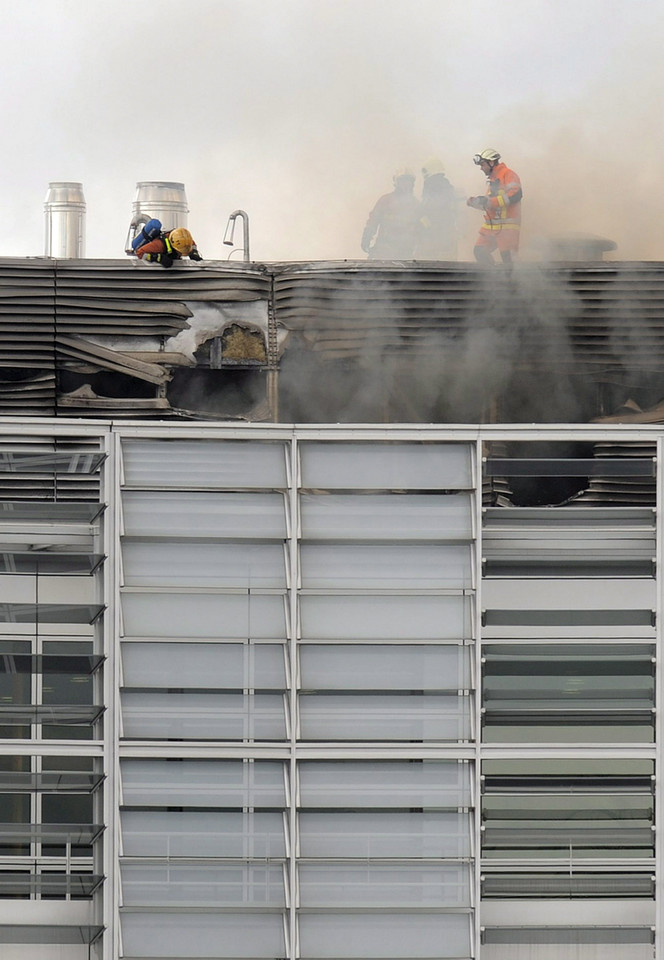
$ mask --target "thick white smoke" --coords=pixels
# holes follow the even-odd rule
[[[616,240],[621,259],[663,256],[661,179],[664,10],[659,0],[617,5],[600,0],[516,0],[500,5],[483,0],[359,0],[243,0],[198,0],[193,5],[174,0],[116,0],[111,4],[92,4],[87,0],[0,0],[3,63],[12,88],[0,102],[0,117],[5,138],[2,255],[40,255],[43,251],[43,201],[49,180],[82,181],[88,206],[87,254],[91,257],[121,257],[137,180],[180,180],[186,185],[191,210],[190,226],[206,259],[228,256],[221,242],[228,213],[240,206],[250,214],[253,258],[266,261],[356,258],[363,224],[378,195],[390,189],[393,169],[438,155],[445,161],[451,181],[464,194],[481,192],[481,176],[470,160],[477,150],[493,145],[520,174],[524,184],[524,259],[532,241],[551,232],[592,232]],[[478,217],[464,209],[460,257],[470,259]]]

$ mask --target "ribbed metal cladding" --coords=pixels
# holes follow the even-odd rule
[[[446,348],[484,330],[513,337],[518,330],[518,360],[534,367],[550,365],[553,360],[580,371],[622,368],[626,361],[647,371],[664,370],[664,263],[523,264],[513,272],[483,269],[472,264],[444,265],[350,262],[342,264],[284,264],[275,275],[275,308],[279,321],[309,342],[313,351],[325,359],[357,359],[367,348],[414,359],[430,353],[432,345]]]
[[[610,382],[616,375],[629,386],[664,370],[664,263],[522,264],[510,274],[499,269],[483,270],[473,264],[343,262],[252,264],[206,261],[199,265],[177,264],[170,270],[136,261],[8,258],[0,261],[0,413],[30,412],[39,415],[111,415],[162,416],[172,412],[164,396],[154,397],[128,388],[96,405],[57,393],[56,376],[67,370],[94,371],[131,378],[162,390],[170,378],[172,357],[162,352],[167,339],[188,328],[194,304],[224,307],[232,323],[234,306],[263,302],[278,360],[292,359],[280,372],[282,386],[301,369],[300,360],[309,358],[319,365],[338,362],[364,367],[378,377],[384,360],[389,360],[393,371],[418,371],[425,361],[429,375],[465,355],[488,332],[513,367],[514,376],[555,369],[581,383]],[[340,420],[334,397],[321,392],[324,405],[317,413],[322,422]]]
[[[170,377],[169,354],[147,360],[139,356],[161,350],[165,340],[188,328],[191,311],[186,303],[228,303],[267,300],[271,282],[263,269],[247,269],[238,265],[206,264],[205,269],[165,270],[117,261],[98,260],[49,262],[25,259],[0,259],[0,414],[100,416],[169,416],[169,404],[162,398],[147,399],[138,391],[132,404],[132,387],[126,387],[123,395],[90,405],[88,396],[65,398],[57,389],[56,376],[69,368],[96,370],[130,378],[159,389]]]

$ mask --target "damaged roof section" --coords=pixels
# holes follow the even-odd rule
[[[614,262],[523,264],[510,271],[462,263],[356,261],[270,264],[206,261],[200,264],[177,264],[170,270],[136,261],[34,259],[0,259],[0,414],[266,420],[313,422],[580,422],[658,408],[664,363],[664,264]]]
[[[219,336],[250,306],[263,304],[260,314],[266,318],[270,279],[263,269],[206,265],[205,269],[184,268],[168,272],[135,262],[77,260],[0,260],[0,413],[30,413],[35,415],[161,417],[179,415],[168,398],[168,389],[176,370],[197,367],[196,349],[210,337]],[[206,311],[216,315],[216,324],[203,325],[203,332],[197,329],[196,313]],[[219,317],[216,305],[223,304],[223,317]],[[261,331],[261,341],[267,344],[267,331]]]

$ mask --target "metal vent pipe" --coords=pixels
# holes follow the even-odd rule
[[[175,182],[145,181],[136,183],[136,192],[132,208],[132,221],[142,217],[160,219],[164,230],[168,231],[178,227],[187,227],[187,218],[189,210],[184,184]]]
[[[177,182],[155,181],[142,181],[136,183],[136,191],[132,207],[132,217],[125,245],[125,252],[132,254],[131,242],[143,226],[151,219],[161,220],[163,231],[169,231],[178,227],[186,227],[189,210],[184,184]]]
[[[85,257],[85,222],[86,206],[81,183],[71,182],[50,182],[45,202],[45,256],[64,259],[80,259]]]

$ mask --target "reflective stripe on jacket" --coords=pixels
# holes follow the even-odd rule
[[[160,234],[162,235],[138,248],[136,252],[137,257],[141,259],[145,259],[149,262],[157,262],[161,263],[163,257],[167,262],[180,258],[180,254],[173,248],[169,238],[169,234]]]
[[[522,191],[520,179],[517,174],[503,163],[499,163],[492,170],[489,179],[487,190],[487,206],[485,212],[485,221],[481,228],[481,232],[492,232],[506,229],[511,230],[519,230],[521,221],[521,205]]]

